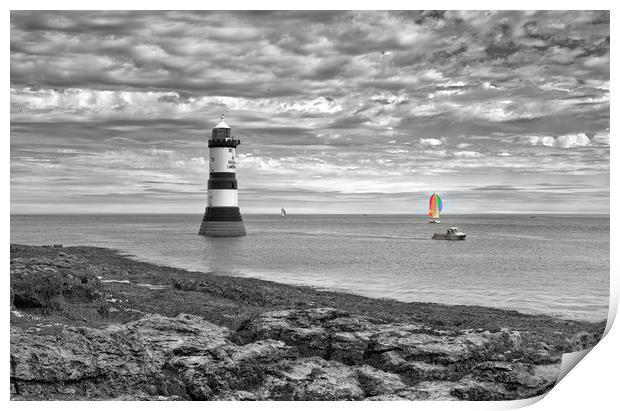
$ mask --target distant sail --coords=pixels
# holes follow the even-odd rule
[[[285,217],[286,215],[286,210],[283,208],[281,208],[281,217]]]
[[[440,211],[442,211],[442,208],[443,204],[441,198],[435,193],[434,193],[430,196],[429,203],[429,208],[428,215],[434,222],[434,220],[438,220],[440,215]]]

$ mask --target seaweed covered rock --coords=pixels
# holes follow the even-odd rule
[[[63,309],[67,304],[90,303],[102,299],[103,295],[101,282],[96,276],[85,271],[75,270],[66,270],[72,266],[72,258],[64,253],[60,253],[54,258],[41,257],[26,259],[15,258],[11,260],[10,276],[11,306],[20,309],[38,309],[44,312],[49,312]]]

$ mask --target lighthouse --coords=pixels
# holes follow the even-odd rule
[[[231,129],[226,123],[222,114],[221,120],[212,131],[211,137],[208,141],[209,157],[208,203],[198,234],[213,237],[244,236],[246,233],[238,205],[238,189],[236,177],[236,147],[241,143],[231,135]]]

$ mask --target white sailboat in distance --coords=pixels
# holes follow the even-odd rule
[[[285,217],[286,215],[286,211],[282,206],[281,211],[281,217]]]

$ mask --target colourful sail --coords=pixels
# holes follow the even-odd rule
[[[443,207],[443,204],[441,198],[435,193],[434,193],[430,196],[429,203],[429,207],[428,216],[434,218],[432,219],[437,219],[439,218],[439,214]]]
[[[435,196],[434,192],[430,197],[429,202],[428,213],[426,214],[430,217],[432,217],[433,213],[435,197]]]

